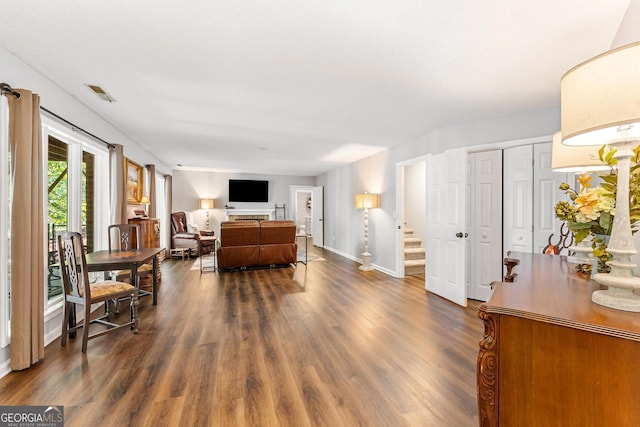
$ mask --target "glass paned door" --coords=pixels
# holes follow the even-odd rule
[[[58,260],[57,233],[68,229],[68,190],[69,176],[68,145],[50,135],[48,135],[48,160],[47,164],[48,188],[48,200],[47,221],[48,235],[47,239],[48,255],[48,265],[47,282],[48,300],[62,294],[62,283]]]
[[[61,281],[58,260],[57,233],[77,228],[77,226],[70,226],[70,218],[76,217],[79,210],[81,231],[87,252],[94,250],[95,222],[95,155],[86,151],[82,151],[82,161],[79,179],[80,189],[80,206],[74,203],[71,188],[78,185],[77,168],[73,166],[74,153],[74,147],[48,134],[48,160],[47,165],[48,187],[48,208],[47,212],[48,234],[48,267],[47,282],[48,298],[51,299],[62,294]]]

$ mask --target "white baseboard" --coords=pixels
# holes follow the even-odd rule
[[[362,263],[362,259],[358,258],[346,253],[340,251],[334,248],[328,246],[324,246],[323,248],[338,255],[346,258],[356,262]],[[395,278],[402,278],[396,275],[395,271],[382,267],[376,264],[371,264],[372,268],[383,273]]]
[[[4,377],[5,376],[9,373],[11,372],[10,364],[10,360],[6,360],[6,361],[0,364],[0,378]]]

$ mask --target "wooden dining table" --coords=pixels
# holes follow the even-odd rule
[[[120,250],[101,250],[85,254],[88,271],[93,271],[130,270],[130,280],[132,284],[137,283],[137,269],[143,264],[152,261],[152,296],[153,306],[157,305],[157,255],[166,249],[163,248],[144,248],[140,249]]]

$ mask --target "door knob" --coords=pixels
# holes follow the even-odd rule
[[[458,232],[457,234],[456,232],[456,237],[461,238],[463,237],[463,233],[462,232]]]

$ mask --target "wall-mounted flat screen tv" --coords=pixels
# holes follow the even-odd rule
[[[256,180],[241,180],[229,179],[229,202],[268,202],[268,181]]]

